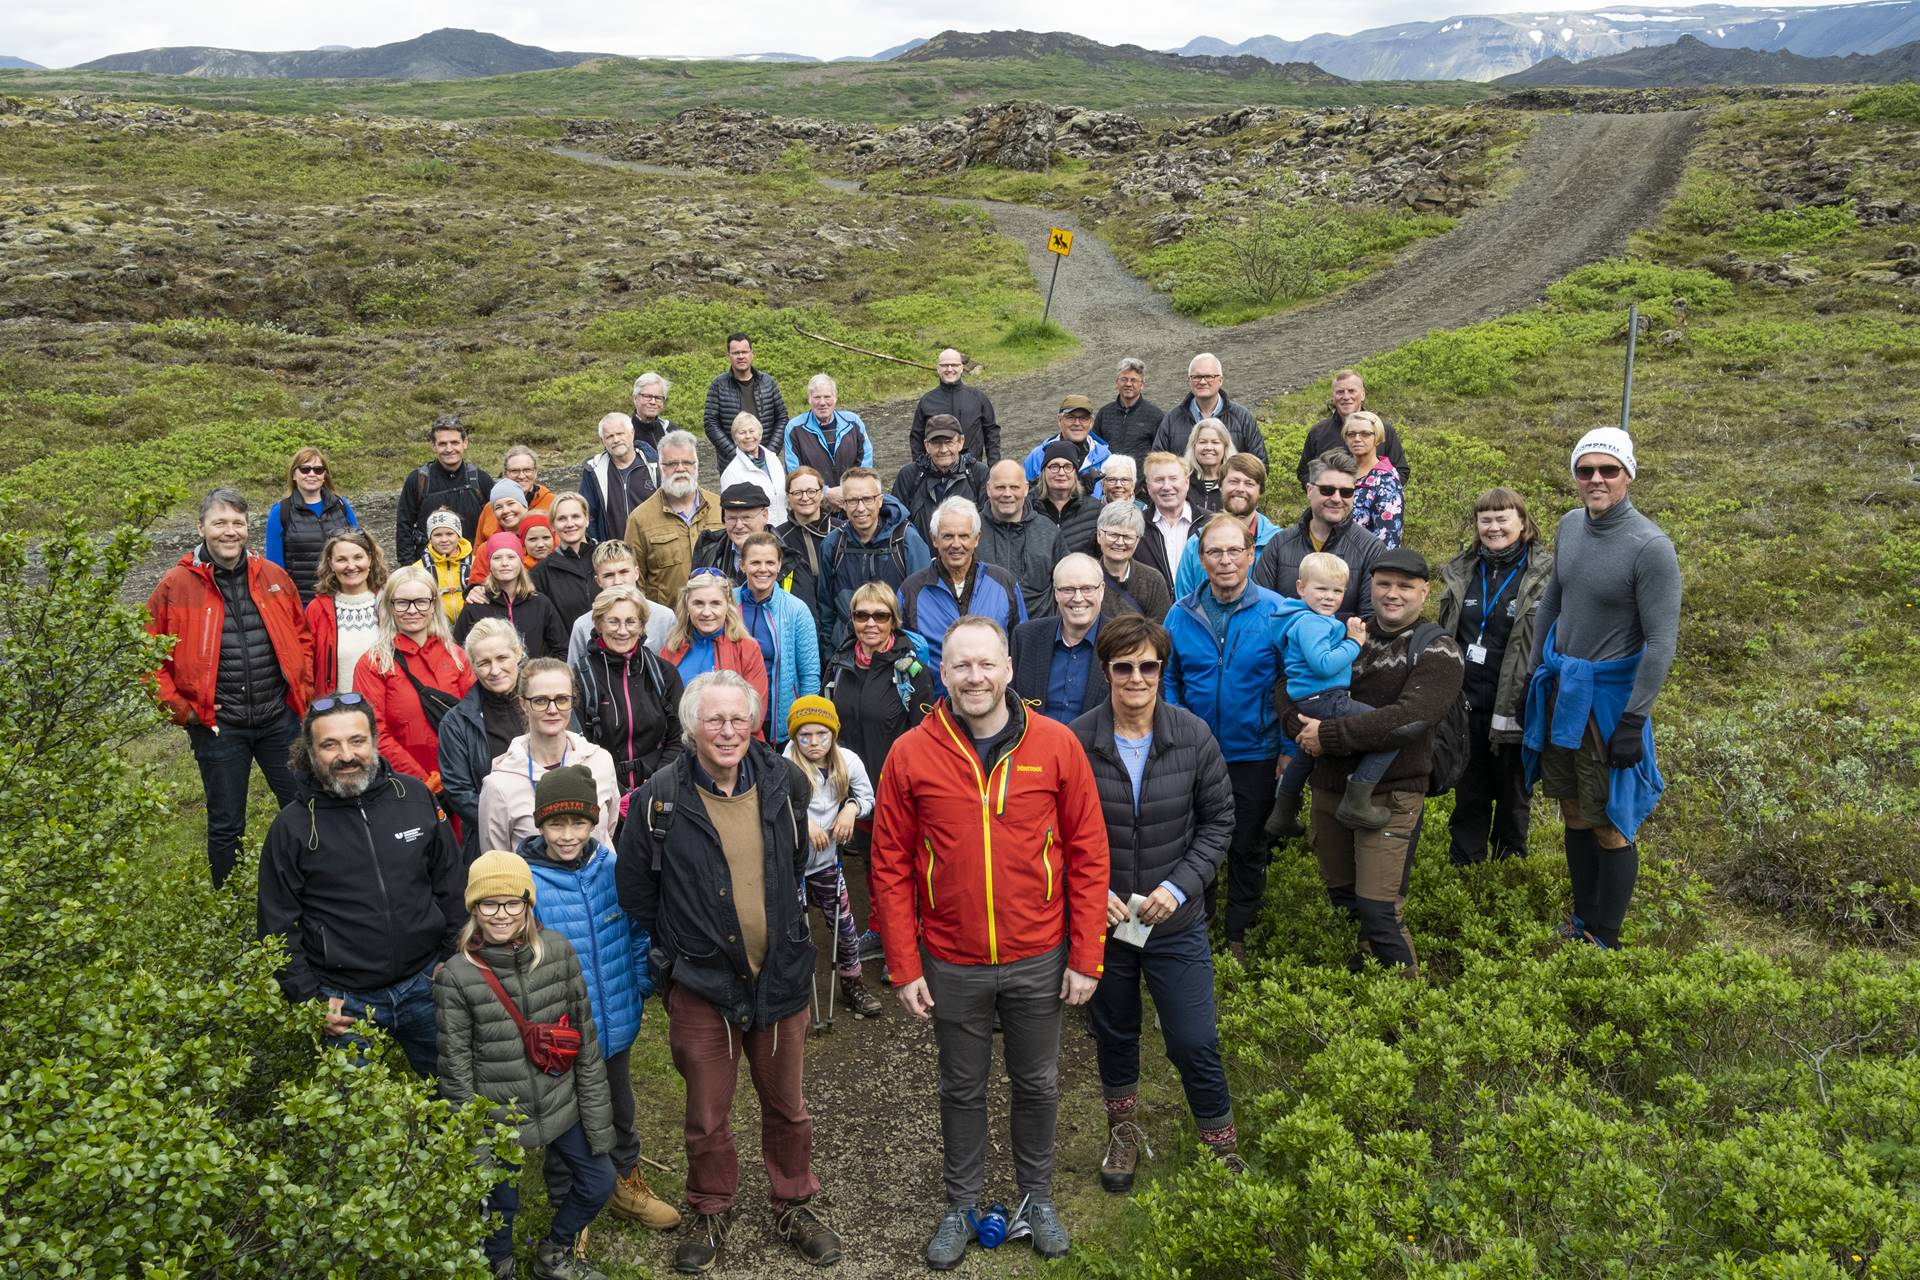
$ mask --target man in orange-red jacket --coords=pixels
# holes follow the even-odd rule
[[[284,569],[247,550],[247,500],[232,489],[216,489],[202,502],[199,523],[202,542],[164,575],[148,600],[148,634],[175,637],[174,647],[154,676],[155,694],[176,723],[185,727],[202,776],[207,808],[207,849],[213,885],[218,889],[232,872],[244,828],[251,767],[257,763],[282,806],[292,801],[296,789],[288,754],[313,691],[313,651],[297,588]]]
[[[1107,833],[1090,764],[1072,732],[1008,695],[1011,669],[1007,638],[998,623],[963,615],[945,633],[941,667],[949,697],[895,744],[881,775],[872,840],[870,894],[892,981],[909,1012],[933,1020],[939,1054],[946,1211],[926,1250],[926,1262],[937,1271],[958,1266],[973,1231],[970,1219],[983,1187],[987,1132],[986,1087],[996,1015],[1001,1029],[1012,1100],[1011,1137],[1021,1200],[1011,1226],[1030,1232],[1035,1252],[1054,1258],[1068,1251],[1068,1235],[1050,1199],[1062,1007],[1090,999],[1103,968],[1109,864]]]

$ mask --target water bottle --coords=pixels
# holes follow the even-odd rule
[[[977,1215],[971,1208],[967,1214],[969,1224],[982,1248],[994,1249],[1006,1239],[1009,1217],[1006,1205],[996,1202],[988,1207],[985,1213]]]

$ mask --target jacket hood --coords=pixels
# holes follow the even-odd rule
[[[198,542],[191,550],[182,554],[177,563],[178,567],[185,568],[198,574],[210,582],[212,574],[218,567],[206,553],[205,542]],[[250,562],[258,558],[252,551],[243,548],[241,559],[236,567],[245,567],[250,573],[252,567]]]
[[[604,846],[596,842],[589,847],[584,857],[572,862],[564,862],[547,854],[545,837],[536,833],[521,840],[514,851],[532,867],[538,867],[563,873],[576,874],[585,871],[606,851]]]
[[[460,537],[456,551],[449,556],[442,556],[428,544],[425,554],[438,564],[454,567],[473,554],[472,544],[466,537]]]

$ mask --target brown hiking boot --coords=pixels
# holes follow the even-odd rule
[[[1237,1142],[1231,1140],[1221,1143],[1208,1143],[1208,1150],[1218,1159],[1229,1174],[1237,1177],[1248,1172],[1247,1162],[1237,1153]]]
[[[848,1009],[858,1018],[878,1017],[882,1012],[881,1002],[867,988],[860,976],[848,976],[841,979],[841,994]]]
[[[681,1216],[675,1208],[655,1195],[636,1167],[631,1173],[617,1179],[614,1194],[609,1207],[615,1216],[640,1221],[644,1226],[657,1231],[671,1230],[681,1224]]]
[[[674,1272],[681,1274],[703,1274],[713,1268],[730,1233],[735,1211],[731,1207],[717,1214],[694,1214],[689,1237],[678,1246],[674,1263]]]
[[[1151,1158],[1151,1151],[1144,1132],[1137,1123],[1130,1120],[1109,1121],[1109,1143],[1101,1168],[1100,1180],[1103,1190],[1116,1193],[1125,1193],[1131,1190],[1137,1165],[1142,1151]]]
[[[838,1262],[842,1255],[842,1240],[810,1200],[793,1201],[776,1218],[776,1231],[782,1239],[794,1247],[804,1261],[816,1266],[829,1266]]]

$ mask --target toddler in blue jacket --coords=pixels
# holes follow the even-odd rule
[[[1316,552],[1302,558],[1296,588],[1299,599],[1284,602],[1291,607],[1279,617],[1285,630],[1280,653],[1288,692],[1299,714],[1318,720],[1343,718],[1371,711],[1375,708],[1350,697],[1351,668],[1367,635],[1365,623],[1356,618],[1342,622],[1334,616],[1342,601],[1349,572],[1347,564],[1332,553]],[[1392,812],[1372,802],[1372,793],[1397,756],[1398,750],[1371,751],[1360,756],[1334,817],[1352,829],[1377,830],[1387,827]],[[1290,837],[1304,833],[1296,818],[1300,798],[1316,759],[1301,750],[1289,758],[1275,797],[1281,817],[1275,829]]]

